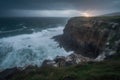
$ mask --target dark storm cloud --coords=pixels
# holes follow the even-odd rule
[[[120,5],[118,4],[120,4],[120,0],[0,0],[0,8],[5,9],[31,9],[29,10],[34,9],[54,9],[52,10],[57,9],[96,9],[94,8],[99,9],[108,9],[112,8],[115,9],[119,9]]]
[[[15,10],[13,9],[18,10],[107,10],[120,11],[120,0],[0,0],[0,8],[1,14],[8,10]]]

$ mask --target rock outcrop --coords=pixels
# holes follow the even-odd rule
[[[80,54],[87,57],[94,58],[94,59],[100,55],[106,50],[108,45],[109,45],[109,42],[111,45],[111,37],[115,37],[115,35],[118,37],[120,37],[117,35],[120,34],[120,24],[113,19],[109,18],[110,19],[104,18],[98,18],[100,17],[94,18],[90,18],[74,17],[76,18],[71,18],[66,25],[64,31],[63,35],[61,35],[54,37],[55,40],[59,42],[61,47],[63,47],[67,50],[71,50],[75,52],[76,54]],[[119,41],[120,38],[118,38]],[[115,40],[113,41],[118,41],[116,40]]]
[[[14,68],[10,69],[7,69],[1,72],[0,73],[0,80],[10,80],[8,79],[17,73],[21,72],[20,71],[18,68]]]
[[[79,54],[73,53],[69,55],[65,57],[66,56],[55,56],[57,57],[53,60],[45,60],[42,65],[42,67],[64,67],[74,65],[80,64],[81,62],[81,64],[84,63],[89,62],[87,61],[92,61],[94,60],[87,57],[85,57]]]

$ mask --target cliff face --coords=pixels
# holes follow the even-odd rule
[[[92,21],[92,19],[84,18],[85,19],[77,18],[72,18],[67,24],[64,30],[64,34],[63,35],[65,39],[66,37],[66,42],[70,42],[67,44],[71,43],[69,44],[75,48],[75,52],[76,52],[83,55],[91,57],[96,57],[101,51],[107,39],[109,31],[108,33],[108,30],[100,30],[99,27],[95,27],[99,25],[97,22],[97,24]],[[93,54],[95,55],[92,55]]]
[[[74,17],[76,18],[71,18],[66,25],[64,31],[64,33],[59,40],[61,44],[59,45],[65,47],[65,49],[69,49],[75,51],[75,53],[79,54],[83,54],[81,55],[86,56],[91,58],[95,58],[99,55],[103,53],[103,52],[107,47],[108,45],[110,48],[110,41],[113,36],[115,37],[115,35],[118,36],[118,40],[119,40],[120,39],[118,34],[119,34],[120,31],[119,26],[120,28],[119,22],[116,22],[116,19],[99,18],[90,18]],[[114,42],[117,41],[117,40],[112,41]]]

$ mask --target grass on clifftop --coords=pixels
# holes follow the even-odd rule
[[[97,17],[94,17],[102,20],[103,20],[112,21],[110,22],[115,22],[119,23],[120,21],[120,16],[101,16]]]
[[[85,63],[81,65],[77,65],[63,68],[55,68],[49,67],[39,68],[35,67],[26,69],[24,71],[20,72],[19,73],[14,75],[12,79],[13,80],[120,80],[120,60],[119,56],[114,56],[111,60],[107,60],[103,62],[93,63],[94,62],[89,63]]]

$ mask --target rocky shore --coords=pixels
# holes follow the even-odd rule
[[[53,39],[58,42],[60,47],[62,47],[67,51],[75,51],[69,55],[65,57],[66,56],[56,56],[56,58],[52,60],[46,60],[42,63],[41,68],[44,67],[52,67],[56,68],[61,67],[66,67],[70,66],[83,64],[89,62],[104,61],[102,60],[108,59],[113,55],[119,55],[116,53],[120,53],[120,22],[119,24],[120,19],[119,18],[115,18],[99,17],[90,18],[78,17],[74,17],[69,20],[64,29],[64,33],[62,35],[54,36]],[[9,69],[4,71],[0,73],[0,80],[8,80],[9,77],[12,76],[17,73],[21,72],[23,70],[16,68],[12,68],[14,69]],[[70,79],[64,79],[67,80],[72,80]],[[33,68],[32,69],[33,71]]]
[[[71,54],[66,57],[62,56],[58,56],[53,60],[45,60],[42,65],[42,67],[49,67],[47,66],[52,67],[65,67],[73,65],[76,65],[81,63],[85,63],[89,61],[95,61],[93,59],[86,57],[83,56],[79,54],[73,53]]]
[[[42,65],[43,66],[49,66],[60,67],[79,64],[86,62],[90,62],[101,61],[110,56],[115,54],[117,50],[120,46],[120,36],[119,38],[120,31],[120,24],[117,22],[112,21],[100,18],[87,18],[81,17],[83,18],[78,17],[72,18],[71,18],[66,25],[64,29],[64,33],[61,35],[59,35],[52,38],[56,40],[55,41],[59,42],[60,46],[59,44],[60,47],[64,47],[65,50],[69,51],[73,51],[75,52],[66,57],[62,56],[58,56],[53,60],[45,60]],[[111,41],[114,37],[114,41],[112,43]],[[115,36],[118,37],[118,39],[116,38],[115,37]]]

